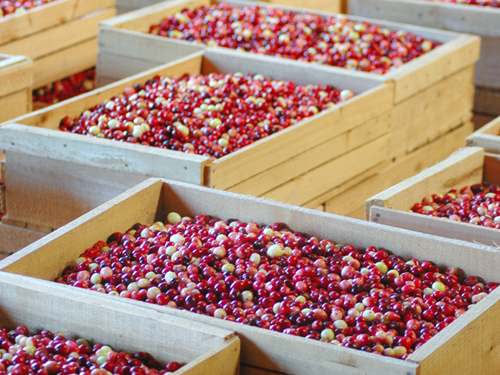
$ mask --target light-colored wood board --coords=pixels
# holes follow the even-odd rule
[[[5,220],[14,220],[32,225],[41,225],[51,228],[57,228],[73,220],[104,203],[144,180],[146,177],[140,175],[119,173],[109,170],[105,172],[100,168],[40,157],[35,157],[17,152],[7,151],[6,188],[5,192],[6,202],[6,215]]]
[[[360,147],[326,163],[262,195],[264,197],[278,201],[299,205],[303,205],[312,199],[325,193],[332,188],[342,184],[360,174],[375,167],[379,164],[384,163],[387,158],[388,146],[388,136],[385,135]]]
[[[429,234],[444,237],[488,245],[489,246],[496,246],[500,244],[500,231],[496,229],[459,222],[455,222],[446,218],[439,218],[398,210],[372,205],[369,209],[370,221],[382,224]]]
[[[36,89],[79,72],[86,70],[96,65],[96,58],[98,47],[96,38],[93,38],[65,49],[41,58],[35,62],[34,67],[33,88]]]
[[[486,152],[496,154],[500,154],[500,116],[472,134],[466,138],[466,146],[476,146],[484,148]]]
[[[345,132],[335,137],[293,157],[269,169],[226,190],[237,193],[257,196],[261,195],[275,187],[286,183],[290,178],[299,176],[329,160],[336,158],[343,154],[387,133],[390,119],[390,112],[375,119]]]
[[[15,64],[14,64],[0,68],[0,97],[4,96],[11,93],[16,92],[24,88],[31,88],[32,84],[33,76],[33,62],[28,58],[23,57],[22,56],[23,60]]]
[[[99,50],[104,53],[130,58],[134,60],[144,61],[158,65],[176,61],[193,53],[202,51],[204,48],[194,44],[175,41],[171,41],[162,37],[146,34],[141,34],[125,30],[118,30],[106,27],[101,23],[98,34],[99,46]],[[106,69],[107,65],[100,68],[98,66],[97,75],[108,76],[121,79],[133,74],[139,73],[136,71],[120,71],[116,73],[111,69]],[[173,48],[165,48],[169,46]]]
[[[456,39],[440,46],[434,50],[421,56],[417,59],[413,60],[390,73],[386,74],[384,78],[393,80],[395,83],[395,104],[407,98],[440,81],[444,78],[454,73],[472,65],[479,59],[480,47],[480,37],[469,35],[462,35]]]
[[[7,225],[0,223],[0,256],[4,257],[16,252],[30,244],[38,240],[43,237],[46,233],[37,232],[30,230],[21,228],[14,226]]]
[[[280,373],[260,368],[248,365],[242,364],[241,363],[240,370],[240,375],[283,375],[283,373]]]
[[[32,103],[32,96],[31,91],[28,87],[14,93],[1,97],[0,98],[0,122],[7,121],[30,112]]]
[[[346,184],[349,188],[342,190],[335,190],[320,198],[326,202],[324,211],[339,214],[345,214],[351,211],[353,207],[358,207],[364,204],[367,199],[400,182],[407,178],[411,177],[423,170],[446,158],[453,152],[457,150],[463,146],[463,140],[472,130],[473,124],[467,123],[410,154],[405,157],[390,164],[375,174],[367,176],[364,180],[357,180],[355,184]]]
[[[470,119],[472,115],[472,110],[474,90],[473,80],[474,68],[471,66],[444,79],[403,101],[396,104],[393,110],[393,119],[390,132],[391,136],[390,144],[391,152],[394,157],[399,157],[409,153],[421,146],[428,143]]]
[[[476,64],[475,85],[481,87],[493,88],[500,92],[500,78],[499,65],[498,61],[500,60],[500,35],[496,37],[491,37],[481,36],[481,52],[480,59]],[[498,22],[500,25],[500,9],[497,10],[498,16]],[[484,20],[480,21],[484,23]]]
[[[451,155],[446,159],[441,162],[398,184],[372,197],[366,201],[366,206],[367,210],[372,206],[376,206],[405,211],[410,210],[414,203],[420,202],[425,196],[433,194],[446,194],[449,190],[456,189],[460,189],[464,186],[483,182],[484,149],[477,147],[469,147],[460,150]]]
[[[60,266],[77,253],[76,244],[82,248],[103,236],[103,226],[108,226],[108,233],[126,228],[141,219],[159,219],[171,210],[187,215],[203,212],[226,220],[231,217],[237,217],[241,220],[263,222],[285,221],[292,228],[319,238],[330,238],[337,242],[348,243],[361,247],[381,246],[403,257],[411,258],[428,259],[440,265],[453,265],[462,269],[468,274],[478,274],[486,279],[498,279],[497,263],[500,253],[496,248],[423,234],[342,217],[247,196],[239,196],[229,193],[170,181],[161,187],[156,179],[143,183],[58,231],[43,238],[36,246],[32,245],[4,260],[1,265],[6,272],[27,273],[35,277],[52,276]],[[286,336],[279,333],[155,305],[146,305],[152,310],[229,328],[241,333],[243,349],[241,358],[243,363],[273,371],[301,374],[322,373],[326,371],[337,371],[348,374],[386,374],[389,365],[393,374],[422,374],[418,369],[418,364],[374,355],[298,337]],[[39,263],[37,268],[31,263],[36,253],[40,259],[54,252],[54,259],[45,264],[54,271],[47,270]],[[125,300],[123,306],[144,306],[142,302]],[[450,362],[449,373],[461,371],[453,365],[452,359],[447,357],[442,359]],[[483,299],[496,304],[499,296],[494,294]],[[61,290],[71,288],[42,281],[38,281],[43,285],[53,285]],[[476,317],[474,307],[463,316]],[[61,256],[61,246],[68,249],[65,256]],[[102,295],[107,299],[116,301],[121,298]],[[472,362],[478,357],[464,353]],[[82,289],[81,293],[94,294]],[[138,202],[143,202],[144,206],[138,207]],[[447,332],[454,330],[452,324]],[[119,214],[116,220],[109,220]]]
[[[0,46],[0,52],[13,55],[25,55],[35,60],[39,58],[97,36],[99,22],[114,16],[116,12],[114,8],[110,8],[96,13],[64,24],[57,27],[48,29],[4,45]]]
[[[110,302],[98,294],[80,293],[77,289],[67,290],[62,293],[58,285],[54,283],[44,286],[36,280],[15,275],[3,273],[0,276],[0,290],[2,294],[0,324],[12,327],[25,324],[31,331],[42,328],[56,332],[62,331],[67,337],[76,338],[83,337],[94,343],[99,342],[107,344],[119,351],[136,352],[145,350],[161,363],[173,360],[188,364],[182,369],[178,371],[178,375],[199,373],[232,375],[236,374],[239,349],[239,339],[230,331],[162,314],[139,307],[130,306],[114,301]],[[136,330],[124,330],[123,326],[133,326]],[[207,369],[207,365],[212,365],[212,370]],[[185,341],[186,334],[191,338]],[[197,366],[200,372],[194,371]]]
[[[438,1],[427,2],[423,3],[417,0],[348,0],[348,13],[350,14],[417,25],[485,36],[500,37],[500,11],[494,8],[454,4]]]
[[[15,151],[38,157],[46,157],[50,159],[69,161],[82,165],[99,167],[104,173],[104,169],[147,176],[174,176],[178,179],[189,183],[202,184],[204,168],[209,159],[198,155],[132,144],[62,132],[15,124],[8,124],[0,128],[0,139],[2,150]]]
[[[77,4],[73,13],[73,19],[75,19],[98,11],[102,9],[109,8],[114,8],[115,6],[116,0],[79,0]]]
[[[116,6],[118,9],[122,9],[126,11],[129,11],[145,7],[159,3],[164,1],[166,0],[116,0]]]
[[[117,55],[110,54],[100,50],[97,55],[96,75],[97,87],[102,87],[110,83],[115,82],[126,77],[154,68],[161,64],[142,60],[134,59]]]
[[[345,13],[342,0],[265,0],[264,2],[274,5],[282,5],[290,7],[307,9],[308,10],[314,10],[326,12],[337,13]]]
[[[495,136],[499,135],[500,131],[500,116],[496,118],[495,118],[483,126],[468,137],[467,138],[466,143],[468,146],[472,146],[474,137],[479,134],[490,135]]]
[[[474,106],[474,110],[477,112],[491,115],[496,116],[500,116],[500,92],[492,91],[487,89],[483,89],[479,87],[475,90]]]

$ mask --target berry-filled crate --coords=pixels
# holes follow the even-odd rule
[[[319,67],[304,72],[301,64],[288,60],[275,60],[269,57],[210,48],[175,62],[139,74],[53,106],[13,120],[0,128],[0,146],[6,153],[6,215],[5,220],[57,228],[109,199],[108,192],[119,186],[123,191],[149,176],[168,178],[213,188],[257,196],[273,195],[277,188],[280,192],[279,199],[289,203],[304,203],[385,162],[388,148],[388,133],[392,105],[393,87],[391,83],[382,83],[370,77],[362,79],[347,72],[340,73]],[[259,140],[214,160],[202,155],[68,133],[58,130],[64,116],[76,117],[86,110],[158,75],[179,77],[185,74],[238,73],[259,77],[269,77],[278,81],[287,80],[304,85],[330,84],[342,90],[352,90],[354,96]],[[98,195],[92,185],[105,179],[106,182]],[[70,174],[71,178],[52,178],[62,173]]]
[[[480,58],[476,66],[476,71],[474,81],[476,86],[474,108],[475,112],[491,115],[500,115],[500,18],[500,7],[484,6],[438,1],[403,0],[348,0],[348,13],[355,15],[406,23],[473,34],[481,36],[481,45]]]
[[[26,55],[34,61],[33,88],[35,89],[78,72],[95,66],[98,47],[97,42],[98,23],[116,15],[115,0],[57,0],[19,12],[8,14],[0,18],[0,53],[15,55]]]
[[[484,148],[486,152],[494,154],[500,154],[500,116],[482,127],[466,138],[466,146],[476,146]]]
[[[44,286],[34,279],[2,272],[0,276],[1,311],[0,326],[7,329],[1,331],[3,351],[2,368],[9,372],[28,374],[37,373],[32,368],[36,366],[46,373],[57,374],[70,366],[72,373],[118,373],[120,365],[127,370],[137,365],[141,371],[153,374],[170,374],[181,375],[214,374],[238,375],[240,340],[232,331],[194,322],[133,306],[126,306],[120,302],[106,300],[98,295],[89,295],[73,289],[61,294],[61,290],[50,285]],[[127,360],[132,361],[127,368]]]
[[[24,56],[13,56],[0,54],[0,107],[2,110],[0,114],[0,122],[8,120],[25,114],[31,112],[31,92],[33,76],[33,62],[28,58]]]
[[[396,185],[372,197],[366,201],[366,216],[371,221],[379,223],[436,235],[495,246],[500,245],[500,230],[494,227],[498,222],[495,211],[497,199],[494,191],[489,194],[481,189],[478,184],[484,184],[486,188],[491,184],[500,184],[500,156],[493,154],[485,153],[485,149],[478,147],[466,147],[450,155],[447,159]],[[478,185],[478,189],[473,188],[472,192],[476,194],[481,193],[485,198],[469,204],[461,204],[464,200],[460,190],[466,187],[471,187]],[[442,212],[443,217],[434,217],[438,212]],[[450,190],[457,190],[449,195]]]
[[[443,44],[385,74],[377,74],[360,71],[352,71],[354,75],[364,78],[372,78],[384,82],[393,82],[395,90],[393,100],[394,107],[391,124],[388,160],[404,156],[440,136],[461,126],[472,118],[474,87],[473,83],[474,63],[479,59],[480,40],[477,36],[353,16],[345,16],[350,20],[357,22],[365,21],[386,28],[389,34],[391,30],[414,34],[430,41],[435,41]],[[143,69],[150,64],[157,65],[183,55],[197,48],[203,48],[205,44],[197,44],[183,40],[148,34],[153,23],[157,25],[166,17],[184,17],[178,13],[185,9],[192,9],[222,2],[203,0],[179,1],[166,2],[120,16],[99,24],[99,51],[97,71],[98,86],[100,81],[107,82],[137,73],[137,69]],[[305,12],[323,17],[335,17],[335,13],[325,13],[245,1],[229,1],[229,5],[240,8],[257,5],[263,9],[271,8],[288,10],[301,14]],[[323,65],[331,71],[347,72],[347,69]],[[276,35],[273,40],[279,43],[289,42],[285,34],[282,39]],[[314,69],[315,65],[301,61],[305,70]],[[353,29],[353,38],[360,33]],[[138,60],[138,65],[129,62]],[[305,33],[310,34],[312,26]],[[244,41],[246,34],[241,36]]]
[[[119,289],[121,296],[116,296],[118,291],[102,296],[112,302],[119,300],[131,306],[142,306],[169,316],[176,316],[225,328],[238,333],[242,340],[241,363],[243,374],[274,374],[278,373],[297,374],[316,374],[333,373],[354,375],[369,374],[373,375],[386,374],[417,374],[421,375],[434,374],[496,374],[500,365],[498,353],[500,346],[498,311],[500,307],[500,289],[490,291],[490,295],[484,292],[485,284],[478,284],[478,277],[483,277],[494,290],[494,284],[489,281],[498,279],[498,264],[500,253],[497,249],[492,247],[434,236],[368,222],[338,216],[259,198],[240,195],[168,180],[149,179],[69,224],[34,244],[7,258],[0,263],[2,270],[11,273],[38,278],[40,287],[52,288],[63,294],[70,293],[73,286],[57,284],[53,280],[61,277],[63,269],[71,264],[80,264],[81,269],[91,268],[93,276],[89,279],[90,273],[85,271],[77,278],[73,277],[78,270],[71,274],[65,273],[66,277],[59,280],[60,284],[71,279],[72,284],[84,288],[100,281],[108,286],[114,271],[109,267],[104,267],[95,272],[92,257],[98,257],[106,263],[104,252],[110,251],[114,254],[119,251],[118,244],[125,243],[128,249],[132,249],[136,239],[138,247],[133,250],[134,256],[146,258],[146,254],[140,251],[146,251],[148,259],[154,263],[155,250],[164,255],[155,255],[165,261],[165,276],[163,284],[148,289],[149,282],[142,279],[129,287]],[[300,257],[302,261],[311,260],[311,268],[318,270],[325,267],[324,261],[331,262],[333,257],[339,261],[332,265],[332,272],[342,274],[346,283],[363,260],[363,268],[369,264],[364,261],[372,258],[371,271],[381,277],[385,272],[390,279],[405,282],[406,278],[397,276],[395,268],[388,271],[387,263],[402,271],[407,270],[423,275],[421,269],[438,270],[434,264],[448,268],[445,275],[434,283],[426,279],[434,272],[424,275],[426,285],[432,284],[433,298],[442,298],[442,293],[448,288],[444,283],[460,281],[468,291],[474,285],[474,295],[481,290],[483,294],[475,296],[470,308],[459,309],[458,319],[450,319],[437,326],[441,332],[435,331],[425,335],[425,341],[404,360],[393,357],[402,356],[406,350],[400,346],[390,349],[399,338],[392,336],[390,340],[380,332],[380,340],[390,346],[375,345],[373,350],[382,351],[387,355],[379,355],[361,350],[352,347],[339,346],[335,339],[342,340],[352,333],[348,333],[347,320],[353,324],[354,318],[346,316],[343,321],[341,309],[334,309],[329,305],[311,305],[311,310],[303,310],[302,315],[311,311],[310,320],[320,319],[315,327],[323,327],[322,335],[323,341],[319,341],[319,331],[308,339],[288,334],[220,318],[230,318],[229,314],[235,314],[240,317],[242,311],[250,314],[249,310],[238,308],[231,310],[229,305],[216,306],[204,304],[206,313],[196,313],[175,308],[182,305],[186,296],[185,302],[192,305],[193,300],[189,298],[189,294],[182,286],[182,296],[167,291],[186,282],[191,286],[198,285],[203,296],[212,289],[207,289],[201,284],[193,284],[194,278],[207,282],[211,275],[219,274],[223,279],[212,277],[215,281],[220,280],[223,284],[235,282],[233,287],[238,290],[216,288],[214,293],[207,293],[206,298],[213,303],[217,303],[217,296],[228,295],[231,302],[235,298],[234,306],[241,306],[241,301],[245,301],[244,309],[255,304],[272,302],[264,321],[260,326],[270,328],[270,322],[265,320],[280,312],[281,305],[273,305],[274,298],[283,293],[287,293],[287,289],[274,290],[272,295],[260,291],[259,296],[268,295],[268,298],[257,297],[257,292],[252,292],[252,286],[247,290],[248,283],[244,283],[246,271],[255,275],[252,270],[269,273],[271,278],[270,261],[280,268],[287,264],[288,258]],[[285,304],[289,309],[300,310],[311,296],[308,289],[302,270],[293,267],[299,274],[293,279],[296,284],[290,286],[294,296],[298,298],[295,305],[290,306]],[[211,248],[212,255],[208,254],[201,263],[197,259],[209,249],[189,245],[193,252],[186,252],[187,246],[182,246],[184,236],[188,236],[186,230],[197,237],[204,236],[203,241],[218,236],[220,246]],[[391,312],[374,315],[373,310],[357,305],[368,323],[376,319],[392,318],[385,322],[390,325],[389,320],[398,318],[399,314]],[[164,240],[168,241],[168,249],[159,245],[160,242],[149,243],[147,238],[154,240],[151,236],[161,235],[170,229],[174,230]],[[240,239],[254,237],[256,249],[250,243],[233,247],[231,240],[241,245]],[[150,303],[145,303],[140,290],[143,286],[147,292]],[[277,245],[279,238],[292,246],[294,250]],[[251,279],[258,281],[257,290],[266,284],[261,276]],[[357,254],[356,247],[368,249],[366,255]],[[197,225],[182,224],[181,220],[196,220]],[[129,298],[133,292],[139,300],[125,298],[123,291],[127,291]],[[239,225],[238,229],[231,234],[228,225]],[[135,280],[124,274],[122,279],[126,283]],[[393,263],[375,262],[381,259],[393,259]],[[98,292],[81,290],[90,297]],[[422,314],[425,307],[411,306]],[[129,261],[131,250],[123,250],[128,258],[124,262]],[[239,286],[243,282],[245,291],[238,294]],[[309,333],[311,328],[305,327],[306,320],[302,319],[300,326],[304,326]],[[306,248],[311,248],[313,241],[315,251],[312,255]],[[445,315],[432,309],[432,314],[439,314],[441,320]],[[408,288],[416,291],[414,282],[408,284]],[[437,325],[439,320],[433,320],[426,311],[425,315]],[[290,312],[283,311],[284,316],[291,319]],[[363,305],[371,306],[372,302],[363,300]],[[275,326],[275,330],[282,331],[285,326]],[[332,313],[330,319],[326,312],[331,307]],[[293,277],[284,270],[283,277]],[[106,293],[103,285],[95,287]],[[235,269],[233,262],[240,268],[245,264],[244,269]],[[199,229],[209,234],[196,234]],[[260,321],[255,314],[253,319],[249,314],[248,318]],[[395,255],[390,257],[382,248]],[[424,332],[431,328],[428,321]],[[209,219],[202,215],[210,215],[216,219]],[[148,229],[149,223],[155,223],[152,229]],[[366,339],[367,335],[361,335],[358,339]],[[340,276],[336,277],[332,274],[329,275],[339,281]],[[272,324],[281,324],[273,318]],[[180,250],[172,254],[171,248]],[[406,342],[409,338],[405,338],[405,345],[415,341]],[[135,226],[138,222],[147,226]],[[227,259],[224,249],[228,247]],[[313,254],[316,261],[312,267]],[[349,252],[352,256],[342,257]],[[355,312],[351,311],[352,316],[358,316]],[[129,231],[132,226],[138,230]],[[204,315],[209,312],[214,317]],[[152,250],[148,253],[148,244]],[[221,258],[225,262],[215,261]],[[356,302],[350,299],[348,304]],[[224,232],[227,236],[219,237]],[[188,267],[187,272],[180,272]],[[224,220],[231,224],[216,220]],[[290,232],[282,228],[290,228]],[[188,214],[192,219],[185,218]],[[299,241],[294,246],[293,241]],[[129,272],[124,267],[123,272]],[[408,264],[404,262],[411,259]]]

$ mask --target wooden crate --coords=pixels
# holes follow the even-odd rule
[[[36,241],[46,235],[46,233],[38,232],[13,226],[7,225],[0,223],[0,260],[14,253]]]
[[[476,65],[476,72],[474,80],[476,87],[474,109],[480,113],[495,115],[500,115],[500,9],[486,6],[473,6],[462,4],[452,4],[441,1],[397,0],[348,0],[348,14],[406,23],[473,34],[481,36],[481,44],[480,59]]]
[[[116,0],[117,15],[118,14],[120,14],[132,11],[137,9],[142,8],[162,2],[166,1],[164,0]]]
[[[149,353],[161,363],[175,361],[187,364],[173,374],[178,375],[188,375],[209,374],[234,375],[238,374],[240,340],[232,331],[185,320],[113,301],[109,301],[97,295],[89,295],[76,290],[62,291],[54,285],[42,285],[34,279],[2,272],[0,276],[1,312],[0,325],[14,328],[18,325],[26,325],[31,332],[38,329],[46,329],[54,332],[63,332],[67,338],[84,338],[94,343],[104,343],[119,351],[135,352],[144,351]]]
[[[86,174],[103,181],[102,186],[113,184],[123,191],[147,176],[165,177],[214,188],[259,196],[280,186],[290,186],[289,194],[282,199],[295,204],[298,196],[307,201],[363,172],[375,167],[386,160],[389,126],[393,92],[392,84],[381,83],[375,79],[364,79],[351,75],[332,73],[329,69],[311,71],[308,75],[303,75],[301,65],[293,61],[277,60],[268,57],[214,49],[209,49],[195,54],[178,62],[160,67],[11,121],[17,124],[5,125],[0,129],[1,146],[6,152],[6,220],[10,220],[57,228],[111,198],[107,193],[97,194]],[[300,84],[332,84],[340,88],[351,88],[357,95],[352,99],[215,161],[203,156],[66,133],[58,131],[59,122],[65,115],[76,116],[88,108],[121,92],[127,87],[158,74],[177,76],[186,73],[208,73],[213,71],[258,73],[280,80],[292,80]],[[313,178],[320,175],[322,180],[305,190],[294,181],[304,173]],[[103,177],[104,168],[110,173]],[[61,173],[69,177],[61,179]]]
[[[395,94],[393,99],[394,109],[390,132],[390,159],[403,157],[434,139],[470,120],[472,115],[474,88],[473,82],[474,64],[479,57],[480,41],[478,37],[451,32],[352,16],[348,17],[354,20],[363,20],[381,25],[392,30],[405,30],[445,44],[383,76],[364,72],[349,72],[345,69],[327,66],[320,66],[333,72],[339,71],[351,73],[360,77],[370,77],[381,81],[394,83]],[[177,0],[158,4],[154,6],[123,15],[101,23],[99,33],[99,54],[97,70],[98,83],[114,81],[147,68],[185,55],[206,46],[148,34],[150,25],[185,8],[192,8],[202,5],[209,5],[211,0]],[[241,7],[256,4],[252,2],[232,0],[230,4]],[[316,69],[316,64],[301,62],[305,70]],[[310,11],[327,17],[330,13]],[[275,6],[298,12],[300,9]],[[258,3],[264,8],[270,5],[265,3]]]
[[[466,146],[476,146],[484,148],[486,152],[496,154],[500,154],[500,116],[484,126],[477,130],[466,139]]]
[[[326,201],[324,211],[361,219],[369,219],[369,212],[365,213],[365,201],[375,195],[406,179],[411,177],[425,169],[446,158],[455,151],[463,147],[463,139],[471,132],[473,127],[472,123],[466,123],[415,151],[401,159],[389,163],[375,173],[365,173],[360,175],[338,188],[334,189],[323,196],[304,205],[311,208],[319,201]]]
[[[28,58],[24,56],[12,56],[0,54],[0,123],[30,112],[32,107],[31,93],[33,76],[33,62]]]
[[[451,190],[484,182],[491,183],[500,183],[500,156],[486,153],[482,147],[467,147],[456,152],[443,161],[400,183],[372,197],[366,201],[366,208],[370,221],[431,234],[494,246],[500,245],[500,230],[450,220],[446,218],[437,218],[411,212],[413,204],[421,202],[425,196],[433,194],[445,194]]]
[[[60,0],[17,14],[0,19],[0,53],[14,55],[25,55],[34,60],[33,88],[38,88],[82,70],[88,69],[96,64],[98,23],[116,15],[115,0]]]
[[[151,179],[144,182],[41,240],[4,260],[0,265],[4,271],[38,278],[41,285],[69,292],[72,287],[51,282],[72,259],[76,259],[83,250],[116,231],[125,231],[137,222],[146,223],[163,220],[170,211],[192,216],[199,213],[212,215],[224,220],[231,218],[262,223],[285,222],[292,229],[319,238],[327,238],[339,243],[347,243],[363,248],[370,246],[383,247],[404,258],[426,259],[438,264],[459,267],[467,274],[476,274],[488,280],[498,280],[499,251],[492,247],[434,236],[352,219],[262,199],[166,180]],[[228,321],[152,304],[106,295],[102,297],[113,301],[120,300],[125,305],[146,306],[152,310],[219,326],[237,332],[242,340],[241,362],[246,374],[269,374],[273,371],[297,375],[333,373],[354,375],[419,374],[497,374],[500,363],[498,353],[500,343],[499,330],[500,289],[498,289],[413,353],[407,361],[382,356]],[[96,293],[81,290],[90,296]]]

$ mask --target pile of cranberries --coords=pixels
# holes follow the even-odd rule
[[[451,220],[464,222],[492,228],[500,229],[500,187],[496,184],[492,184],[488,186],[480,184],[469,186],[464,186],[460,191],[452,190],[444,195],[440,195],[434,194],[423,198],[422,203],[417,203],[413,205],[412,212],[438,217],[446,217]]]
[[[374,73],[383,74],[435,48],[441,44],[403,31],[394,31],[364,22],[352,21],[341,15],[330,16],[326,18],[308,13],[298,13],[272,8],[261,8],[257,6],[239,8],[230,6],[226,2],[209,7],[203,6],[191,10],[187,9],[166,18],[150,27],[150,33],[157,35],[216,46],[328,65]]]
[[[141,352],[130,354],[123,352],[117,352],[110,347],[99,343],[92,345],[85,339],[67,339],[62,332],[53,333],[47,330],[37,331],[30,335],[26,326],[21,325],[14,330],[10,330],[4,327],[0,327],[0,375],[46,375],[67,374],[90,375],[160,375],[172,373],[183,366],[177,362],[171,362],[162,367],[149,353]]]
[[[48,104],[54,104],[92,90],[95,88],[95,68],[90,69],[79,73],[41,88],[33,91],[33,101]]]
[[[187,75],[178,78],[156,76],[142,85],[126,88],[121,96],[115,97],[84,112],[81,116],[74,119],[66,117],[60,121],[60,130],[75,133],[185,152],[202,155],[215,159],[228,154],[290,126],[306,118],[328,109],[337,103],[351,98],[354,94],[349,90],[339,90],[327,85],[317,85],[301,86],[289,81],[275,81],[261,75],[225,74]]]
[[[484,6],[495,7],[500,8],[500,1],[496,0],[431,0],[434,1],[442,1],[448,3],[452,3],[470,5]]]
[[[125,233],[113,233],[106,242],[100,241],[82,253],[74,266],[67,267],[56,281],[68,285],[184,310],[338,345],[403,359],[473,306],[500,284],[491,282],[486,285],[474,276],[463,278],[455,267],[443,271],[430,262],[413,259],[407,261],[382,249],[371,247],[363,250],[291,231],[279,222],[269,226],[260,226],[254,222],[245,223],[235,220],[224,221],[204,215],[185,217],[173,212],[168,215],[166,224],[156,222],[150,226],[137,224]]]
[[[55,0],[0,0],[0,17],[3,16],[15,13],[21,13],[33,8],[34,8],[51,2]]]

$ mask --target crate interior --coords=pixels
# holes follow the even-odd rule
[[[71,290],[61,293],[61,288],[50,285],[41,285],[38,281],[0,272],[0,325],[13,329],[18,325],[26,325],[32,334],[34,330],[47,329],[54,333],[61,332],[68,338],[83,338],[95,343],[109,344],[114,350],[131,352],[146,351],[162,364],[169,361],[190,362],[224,342],[224,336],[230,333],[215,328],[216,335],[203,332],[200,324],[184,322],[183,319],[169,317],[152,311],[145,315],[143,310],[118,303],[112,303],[94,295],[85,295],[76,290]],[[189,334],[189,340],[184,339]]]

